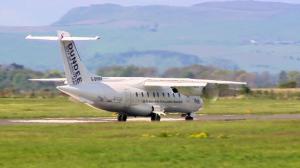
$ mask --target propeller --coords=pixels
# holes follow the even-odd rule
[[[213,101],[213,102],[217,100],[219,97],[234,96],[241,93],[241,91],[247,92],[246,91],[250,92],[252,91],[246,86],[233,86],[221,84],[209,84],[203,88],[203,93],[202,91],[203,98],[205,98],[207,100]],[[243,90],[247,90],[245,91]]]
[[[220,93],[220,89],[219,85],[215,84],[208,84],[203,88],[202,95],[204,96],[202,97],[206,99],[214,102],[215,101],[218,99]]]

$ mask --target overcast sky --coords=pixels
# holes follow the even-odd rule
[[[210,1],[229,1],[227,0],[4,0],[0,2],[0,25],[13,26],[27,26],[48,25],[54,22],[60,18],[65,13],[72,8],[80,6],[87,6],[91,4],[114,3],[128,6],[129,5],[139,5],[162,4],[166,5],[187,6],[192,5],[198,3]],[[272,1],[294,3],[300,3],[300,0],[263,0],[266,1]]]

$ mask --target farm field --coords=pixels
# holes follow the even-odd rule
[[[300,167],[300,152],[299,148],[300,144],[300,124],[299,120],[275,120],[265,121],[247,120],[245,121],[209,121],[201,122],[197,121],[189,122],[162,122],[158,123],[140,122],[116,123],[81,124],[60,125],[56,124],[12,125],[0,126],[0,167],[4,167],[8,168],[13,167],[23,168],[32,167],[68,167],[72,168],[87,167],[91,168],[96,167],[211,167],[233,168],[268,167],[276,168],[289,167],[295,168]]]
[[[115,116],[114,113],[111,113],[89,107],[81,103],[69,100],[69,98],[65,97],[56,97],[54,98],[0,98],[0,119],[21,118],[65,118],[88,117],[111,117]],[[257,98],[249,97],[251,98],[233,99],[220,99],[215,102],[206,102],[203,110],[198,113],[204,114],[281,114],[300,113],[300,100],[278,100],[267,98]]]

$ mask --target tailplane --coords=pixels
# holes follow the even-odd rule
[[[90,73],[82,62],[75,44],[73,40],[98,40],[99,38],[98,36],[94,37],[72,37],[69,32],[62,31],[58,31],[57,37],[47,36],[32,36],[30,35],[26,37],[26,39],[39,40],[55,40],[59,41],[62,58],[63,59],[65,75],[66,75],[67,84],[76,85],[83,83],[87,83],[101,80],[101,77],[94,75]]]

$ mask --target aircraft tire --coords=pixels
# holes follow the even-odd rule
[[[160,121],[161,118],[160,115],[156,114],[157,113],[152,113],[151,116],[151,121]]]
[[[185,120],[188,121],[192,121],[194,119],[189,112],[185,117]]]
[[[118,116],[118,121],[121,122],[126,122],[127,120],[127,115],[125,114],[119,113]]]

